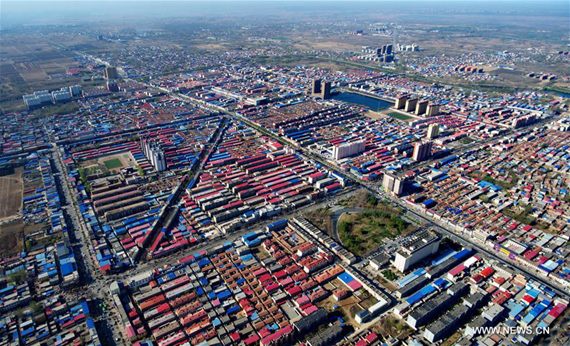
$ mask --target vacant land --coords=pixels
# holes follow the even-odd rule
[[[53,115],[73,113],[79,110],[80,108],[78,103],[74,101],[70,101],[70,102],[55,104],[43,106],[43,107],[33,110],[32,113],[34,116],[41,117]]]
[[[101,166],[110,171],[117,172],[121,169],[128,167],[135,167],[136,162],[130,152],[126,152],[100,158],[97,163]]]
[[[19,72],[23,79],[27,82],[35,82],[47,80],[49,77],[43,69],[39,66],[35,64],[31,63],[20,63],[15,66],[16,70]]]
[[[315,304],[329,311],[335,311],[343,316],[346,322],[347,323],[355,327],[359,325],[354,319],[355,313],[367,308],[377,303],[379,301],[364,290],[360,290],[359,292],[349,294],[346,298],[336,301],[331,295]],[[347,289],[347,286],[338,278],[327,283],[324,287],[331,292],[341,289]]]
[[[46,223],[34,224],[25,224],[21,219],[0,225],[0,257],[10,257],[16,255],[24,249],[24,240],[26,234],[31,234],[46,228]],[[40,240],[39,242],[46,244],[53,244],[56,239],[55,237],[52,238],[48,237]],[[30,243],[25,246],[33,246],[34,244]]]
[[[19,221],[14,223],[0,225],[0,257],[7,257],[15,255],[23,249],[23,242],[24,226],[23,222]]]
[[[386,239],[393,239],[397,236],[411,232],[414,228],[413,226],[402,219],[396,212],[392,212],[385,210],[366,210],[366,211],[354,213],[345,213],[340,217],[338,227],[339,236],[344,246],[356,255],[363,256],[374,250],[380,245],[384,243]]]
[[[18,168],[13,174],[0,177],[0,220],[14,215],[18,212],[21,207],[22,201],[23,184],[22,179],[22,169]]]
[[[380,323],[376,324],[374,328],[375,331],[387,337],[395,338],[399,340],[404,340],[408,338],[412,334],[413,330],[405,323],[404,323],[402,319],[398,318],[393,315],[387,315],[381,319]]]
[[[327,234],[332,235],[332,224],[331,215],[332,217],[331,209],[327,207],[324,207],[312,210],[311,210],[302,215],[314,225],[318,227],[322,230],[326,232]]]
[[[380,112],[370,111],[368,111],[364,114],[368,117],[375,120],[385,118],[386,115]]]

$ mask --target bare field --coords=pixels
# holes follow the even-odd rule
[[[109,170],[114,171],[114,170],[118,171],[124,168],[129,167],[134,167],[136,164],[134,159],[130,153],[121,153],[116,155],[106,156],[101,158],[97,160],[98,164],[101,165],[106,166]]]
[[[26,224],[21,220],[20,220],[0,225],[0,257],[8,257],[16,255],[24,249],[24,239],[26,234],[31,234],[46,228],[45,223],[37,224]]]
[[[21,63],[15,65],[15,68],[26,82],[33,82],[42,81],[48,79],[49,77],[43,69],[39,66],[35,64],[29,63]]]
[[[15,215],[21,207],[22,201],[23,183],[21,175],[23,170],[19,167],[14,174],[0,177],[0,220]]]
[[[66,72],[68,68],[78,66],[78,64],[71,59],[67,58],[63,58],[63,59],[54,60],[46,62],[41,64],[42,69],[48,74],[62,73]]]
[[[353,50],[360,49],[361,46],[357,44],[344,42],[334,41],[305,41],[299,42],[294,45],[297,48],[302,49],[306,49],[310,47],[314,49],[335,50]]]
[[[386,114],[385,113],[372,111],[368,110],[364,115],[370,118],[375,120],[385,118],[386,116]]]
[[[23,245],[24,225],[22,221],[13,223],[0,225],[0,256],[7,257],[15,255],[23,249]]]

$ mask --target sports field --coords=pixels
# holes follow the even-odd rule
[[[410,116],[397,112],[391,112],[387,114],[387,115],[396,119],[403,120],[403,121],[407,121],[414,118],[411,116]]]

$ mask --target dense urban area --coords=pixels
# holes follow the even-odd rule
[[[566,2],[530,2],[515,9],[499,2],[491,11],[457,3],[296,3],[220,3],[220,14],[210,2],[143,3],[130,15],[119,5],[106,4],[106,15],[55,15],[76,9],[72,3],[17,12],[17,3],[4,2],[0,35],[0,345],[272,345],[410,345],[570,345],[570,5]]]

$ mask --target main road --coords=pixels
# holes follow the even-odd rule
[[[72,245],[74,249],[79,249],[79,253],[77,253],[81,280],[83,285],[75,287],[68,291],[64,291],[64,295],[70,297],[87,299],[95,301],[100,308],[102,305],[111,306],[113,303],[108,293],[108,287],[105,283],[96,263],[88,229],[81,216],[75,196],[74,189],[67,178],[67,172],[61,155],[60,148],[56,143],[52,143],[52,156],[59,178],[60,185],[64,194],[65,201],[62,207],[70,222],[67,226],[72,229],[75,239]],[[115,309],[103,309],[102,315],[96,317],[96,321],[100,326],[99,330],[101,333],[103,344],[113,345],[117,343],[123,344],[127,344],[123,337],[123,333],[119,329],[118,321],[120,317]]]

